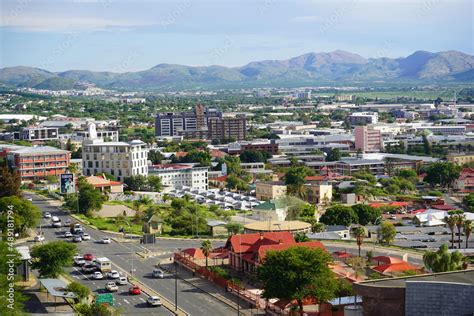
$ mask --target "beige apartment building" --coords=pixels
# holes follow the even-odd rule
[[[360,150],[364,152],[379,152],[381,149],[381,132],[372,128],[371,126],[356,126],[354,130],[355,138],[355,149]]]
[[[450,154],[446,157],[448,161],[454,163],[458,165],[463,165],[474,161],[474,154]]]
[[[287,188],[283,181],[267,181],[263,182],[256,182],[256,198],[261,201],[273,200],[274,199],[285,196],[287,192]]]

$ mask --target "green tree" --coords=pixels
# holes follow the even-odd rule
[[[375,176],[372,174],[366,171],[360,171],[353,174],[353,175],[356,179],[365,180],[370,184],[372,185],[376,184],[377,180]]]
[[[295,241],[299,243],[300,242],[306,242],[311,240],[309,238],[306,234],[302,233],[297,233],[295,236]]]
[[[241,161],[245,163],[265,162],[272,157],[272,154],[266,151],[246,150],[239,155]]]
[[[78,183],[78,199],[79,213],[84,214],[91,215],[93,212],[98,211],[102,208],[103,203],[106,201],[106,197],[104,195],[101,191],[95,189],[93,185],[89,184],[83,177],[80,177]]]
[[[70,283],[69,283],[66,288],[69,291],[74,293],[79,301],[81,301],[89,296],[90,292],[90,289],[87,287],[78,282],[74,281]]]
[[[365,226],[366,225],[370,223],[374,224],[377,220],[382,214],[381,210],[379,208],[375,208],[365,204],[356,204],[351,207],[357,215],[358,219],[358,223]]]
[[[238,234],[242,232],[243,230],[243,225],[239,223],[233,222],[234,223],[230,223],[226,224],[226,228],[228,232],[228,234]]]
[[[389,244],[393,241],[396,234],[396,230],[394,225],[391,222],[385,221],[383,222],[382,222],[377,232],[380,242],[387,244]]]
[[[13,212],[10,215],[14,222],[14,232],[24,236],[28,228],[35,228],[39,224],[41,217],[41,213],[38,207],[32,204],[30,201],[22,199],[17,196],[1,197],[0,200],[0,230],[5,233],[7,232],[8,218],[9,212]]]
[[[213,248],[212,244],[210,240],[204,240],[202,243],[200,248],[204,255],[206,259],[206,269],[208,266],[208,258],[210,254],[211,253]]]
[[[0,197],[11,196],[21,196],[21,189],[20,191],[21,183],[21,178],[19,173],[15,171],[10,170],[5,165],[0,168]]]
[[[340,160],[342,155],[341,154],[339,149],[338,148],[334,148],[327,154],[326,161],[330,162],[334,161],[338,161]]]
[[[156,192],[161,192],[161,191],[163,188],[161,177],[151,175],[147,177],[147,181],[148,187],[151,191]]]
[[[463,229],[465,236],[466,239],[465,244],[465,248],[468,249],[469,247],[469,239],[472,233],[474,226],[473,221],[471,220],[465,220],[464,223]]]
[[[437,252],[427,251],[423,256],[423,260],[426,268],[430,270],[435,273],[453,271],[457,270],[461,270],[463,266],[463,256],[459,251],[455,251],[450,253],[446,244],[442,244]]]
[[[351,224],[358,223],[358,219],[357,215],[351,207],[342,205],[335,205],[335,206],[328,208],[325,213],[321,217],[319,221],[327,225],[339,225],[350,226]]]
[[[264,292],[261,296],[268,299],[275,298],[286,299],[290,301],[295,300],[298,302],[300,313],[303,313],[303,299],[309,297],[315,297],[320,302],[325,302],[334,298],[338,287],[336,279],[333,272],[329,269],[328,265],[332,260],[331,256],[324,250],[296,246],[282,251],[267,251],[263,264],[258,267],[258,276],[263,285]]]
[[[470,211],[468,212],[474,212],[474,193],[470,193],[464,197],[462,203],[463,201],[463,205]]]
[[[426,176],[423,180],[431,185],[431,186],[438,185],[449,188],[453,182],[455,180],[460,176],[461,167],[453,163],[449,162],[438,162],[431,165],[427,168]]]
[[[355,228],[354,231],[354,236],[355,236],[358,247],[358,256],[361,257],[361,246],[365,237],[365,230],[364,228],[359,226],[360,227]]]
[[[456,221],[457,221],[456,217],[457,215],[453,211],[449,211],[448,214],[448,215],[445,219],[446,224],[450,230],[451,234],[451,248],[454,248],[454,232],[456,225]]]
[[[241,178],[233,174],[230,174],[227,178],[226,183],[226,187],[231,190],[246,191],[248,190],[248,183]]]
[[[287,193],[290,195],[294,195],[304,199],[306,196],[306,188],[303,186],[306,182],[305,177],[311,174],[311,172],[308,167],[302,166],[291,166],[285,174],[285,183],[287,186]]]
[[[77,251],[76,245],[62,241],[54,241],[41,245],[33,246],[31,251],[32,261],[32,269],[38,269],[41,277],[50,277],[55,278],[63,271],[63,267],[71,265],[73,261],[73,257]]]
[[[150,160],[151,161],[153,165],[161,164],[161,161],[164,160],[164,157],[162,153],[157,150],[150,150],[148,154],[148,160]]]

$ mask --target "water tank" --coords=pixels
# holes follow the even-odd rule
[[[344,307],[344,316],[361,316],[363,315],[363,311],[362,306],[358,305],[348,305]]]

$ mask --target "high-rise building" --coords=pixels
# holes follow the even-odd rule
[[[246,135],[246,118],[242,116],[235,117],[213,118],[208,121],[209,134],[209,138],[213,140],[233,140],[235,141],[244,140]]]
[[[381,149],[381,142],[382,144],[381,134],[380,130],[376,130],[369,126],[356,126],[354,130],[355,138],[355,149],[359,149],[365,152],[379,152]]]
[[[378,122],[378,113],[376,112],[355,112],[357,113],[352,113],[349,117],[349,123],[353,126],[369,124],[377,124]]]

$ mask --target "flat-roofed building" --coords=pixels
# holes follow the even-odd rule
[[[355,150],[361,150],[364,152],[379,152],[381,149],[381,142],[382,144],[381,134],[380,130],[373,129],[373,127],[369,126],[356,126],[354,130],[355,138]]]
[[[264,181],[256,183],[256,196],[258,200],[264,201],[276,199],[285,196],[287,192],[287,187],[284,182],[280,181]]]
[[[376,112],[356,112],[351,114],[348,118],[349,118],[349,123],[353,126],[362,125],[373,124],[377,124],[378,122],[378,113]]]
[[[157,165],[151,166],[149,170],[150,175],[152,175],[160,177],[164,186],[171,188],[176,188],[189,187],[203,191],[208,190],[208,173],[209,169],[206,167],[196,167],[191,164],[161,164]]]
[[[31,127],[27,127],[23,128],[19,136],[21,140],[32,141],[40,141],[57,140],[58,138],[58,128],[51,127],[29,126]]]
[[[474,154],[472,153],[468,153],[464,154],[448,154],[446,157],[447,161],[454,163],[461,166],[465,164],[466,164],[470,163],[474,161]]]

